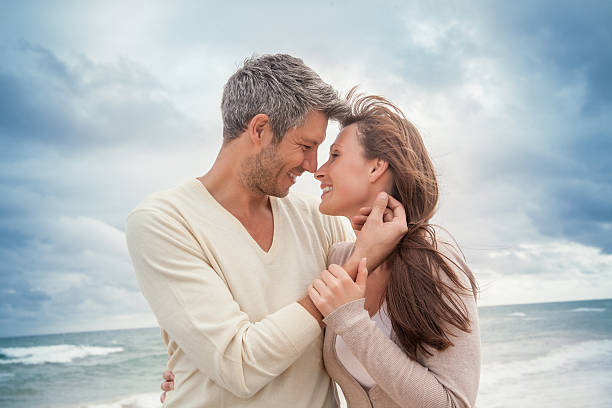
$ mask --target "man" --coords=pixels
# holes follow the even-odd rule
[[[306,288],[326,265],[327,250],[334,243],[353,239],[352,232],[336,218],[320,215],[316,202],[305,196],[288,193],[291,186],[304,171],[313,172],[317,169],[317,148],[324,139],[328,120],[344,113],[347,109],[334,90],[300,60],[287,55],[270,55],[249,59],[225,84],[222,105],[224,143],[210,171],[173,189],[155,194],[144,201],[128,216],[126,232],[128,246],[140,287],[158,320],[169,355],[168,367],[175,375],[175,389],[164,403],[169,407],[332,407],[337,405],[335,390],[323,367],[321,355],[321,316],[306,295]],[[361,257],[381,258],[381,251],[374,248],[382,238],[378,238],[358,247],[346,268],[355,272]]]

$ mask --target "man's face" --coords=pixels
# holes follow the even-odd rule
[[[256,155],[253,160],[248,163],[244,173],[247,179],[247,184],[253,189],[268,195],[279,197],[287,196],[290,188],[304,171],[314,172],[317,168],[317,148],[324,141],[327,127],[328,119],[322,112],[312,111],[307,114],[304,125],[289,130],[279,144],[271,143]]]

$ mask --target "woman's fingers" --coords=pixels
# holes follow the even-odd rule
[[[352,280],[346,271],[340,266],[336,264],[330,264],[328,268],[329,273],[339,280],[347,279],[347,278]]]
[[[387,207],[388,208],[385,208],[383,215],[383,221],[386,222],[390,222],[392,221],[394,217],[393,213],[391,209]]]
[[[325,283],[327,287],[333,287],[334,284],[335,286],[335,279],[334,275],[329,272],[329,270],[323,270],[321,273],[321,280]]]
[[[320,296],[318,292],[314,288],[312,283],[308,288],[307,290],[308,294],[311,299],[315,304],[316,306],[318,300]]]
[[[380,192],[377,196],[373,204],[369,219],[370,218],[373,218],[374,221],[382,220],[384,211],[387,206],[389,199],[389,195],[385,192]]]
[[[160,396],[160,402],[163,404],[165,400],[166,396],[166,392],[163,392]]]
[[[367,220],[368,217],[371,212],[372,208],[373,207],[362,207],[359,209],[360,215],[352,216],[351,222],[353,229],[357,231],[360,231]]]
[[[173,390],[174,386],[174,382],[172,381],[166,381],[161,384],[161,389],[164,391],[169,391]]]
[[[310,298],[313,302],[318,309],[322,300],[320,293],[314,288],[314,282],[310,285],[308,289],[308,294]]]
[[[365,291],[367,283],[368,272],[367,267],[367,260],[366,258],[362,258],[358,266],[358,273],[355,282],[360,289],[365,293]]]
[[[387,206],[391,209],[393,213],[394,219],[395,220],[406,222],[406,215],[405,210],[402,204],[397,200],[391,196],[389,195],[388,205]]]
[[[361,207],[359,211],[361,215],[367,216],[371,213],[372,207]]]
[[[354,230],[360,231],[363,226],[367,220],[367,216],[361,215],[357,215],[359,216],[353,216],[351,220],[352,226]]]
[[[315,279],[313,282],[313,286],[316,291],[322,296],[330,296],[331,292],[325,283],[320,279]]]
[[[170,370],[166,370],[163,374],[163,378],[167,381],[173,381],[174,379],[174,375],[172,371]]]

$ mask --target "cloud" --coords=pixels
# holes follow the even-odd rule
[[[584,112],[588,114],[599,112],[603,109],[609,109],[612,102],[612,79],[609,73],[609,68],[612,63],[612,49],[601,46],[612,41],[612,31],[607,27],[612,14],[612,7],[609,2],[601,1],[591,2],[589,8],[577,3],[566,3],[562,5],[551,1],[544,1],[527,7],[506,3],[492,7],[482,8],[488,18],[489,24],[503,33],[506,40],[501,45],[512,49],[519,56],[514,62],[523,65],[523,69],[534,67],[562,80],[562,83],[584,81],[585,97]]]
[[[15,47],[1,50],[1,60],[13,62],[0,68],[0,104],[9,108],[0,110],[1,172],[0,189],[0,253],[3,260],[0,270],[6,289],[0,303],[0,321],[7,334],[26,334],[38,331],[59,331],[66,327],[92,327],[94,321],[101,327],[118,327],[152,325],[154,321],[136,285],[124,243],[123,228],[125,216],[143,197],[158,188],[163,179],[169,187],[178,179],[196,174],[200,160],[210,160],[217,143],[204,141],[199,133],[203,126],[177,111],[169,95],[152,75],[137,64],[124,59],[114,63],[95,63],[81,54],[62,59],[48,49],[22,41]],[[151,162],[165,169],[165,175],[149,178]]]
[[[180,136],[186,143],[195,140],[199,131],[197,124],[178,112],[169,99],[168,93],[163,87],[145,68],[127,59],[120,59],[114,63],[95,63],[82,54],[73,55],[70,61],[61,59],[49,50],[22,40],[17,47],[0,55],[1,61],[11,61],[0,73],[0,100],[4,101],[0,116],[1,141],[8,146],[27,146],[43,144],[58,149],[91,149],[109,145],[116,146],[134,143],[140,146],[150,144],[172,146],[175,141],[170,135]]]
[[[448,157],[440,157],[441,169],[465,169],[448,179],[452,192],[462,188],[470,193],[464,196],[473,203],[481,203],[480,210],[487,206],[506,206],[504,211],[515,215],[502,221],[511,223],[513,218],[527,216],[538,231],[553,238],[562,238],[601,248],[609,254],[612,249],[612,241],[606,227],[612,222],[612,163],[608,157],[612,149],[610,92],[605,92],[612,77],[609,73],[601,75],[612,59],[612,52],[606,45],[612,33],[602,21],[612,15],[609,5],[587,10],[577,5],[571,9],[555,7],[544,2],[528,8],[509,5],[486,7],[469,17],[466,8],[458,10],[450,20],[444,13],[423,21],[418,13],[407,22],[415,45],[423,51],[418,61],[425,67],[436,66],[427,58],[439,54],[457,68],[458,86],[451,86],[446,81],[442,92],[422,81],[423,91],[417,86],[416,99],[438,102],[423,109],[415,105],[415,115],[425,125],[420,127],[435,135],[455,135],[440,137],[437,143],[431,145],[433,152],[448,152]],[[407,74],[403,88],[415,92]],[[439,112],[435,116],[422,110]],[[598,94],[602,88],[606,96]],[[491,221],[500,221],[496,215]]]
[[[583,245],[569,241],[547,241],[521,244],[503,249],[488,251],[486,257],[474,271],[480,279],[481,297],[485,300],[484,304],[526,303],[577,300],[588,298],[607,298],[612,291],[612,255],[605,254],[598,248]]]
[[[327,1],[274,5],[274,15],[259,5],[181,3],[181,7],[159,3],[112,3],[24,4],[7,10],[0,25],[0,250],[4,295],[0,301],[0,335],[38,332],[136,326],[155,323],[136,285],[123,241],[124,216],[146,195],[203,173],[213,161],[222,137],[219,104],[224,81],[249,54],[284,51],[299,56],[343,92],[359,82],[364,91],[384,95],[401,107],[422,133],[439,171],[442,191],[437,222],[448,228],[462,245],[483,286],[484,304],[599,297],[609,293],[612,216],[611,99],[611,5],[600,1],[589,6],[540,2],[526,7],[509,3],[420,3],[356,4],[350,7]],[[305,175],[294,188],[318,194],[318,185]],[[337,129],[331,124],[321,158]]]
[[[114,315],[122,315],[126,312],[148,314],[148,308],[139,292],[125,245],[124,235],[120,230],[96,220],[84,217],[61,217],[57,219],[41,219],[34,237],[23,246],[12,250],[2,249],[2,257],[5,261],[0,268],[0,275],[4,278],[3,295],[0,299],[0,323],[22,326],[30,329],[42,321],[48,327],[60,328],[67,321],[72,323],[93,320],[105,320],[108,325],[113,326]],[[132,320],[131,325],[141,326],[142,322]],[[151,323],[150,317],[145,323]]]

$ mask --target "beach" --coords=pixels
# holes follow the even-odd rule
[[[612,377],[612,300],[599,300],[486,307],[479,308],[482,340],[482,365],[480,389],[477,406],[482,408],[511,407],[612,407],[612,395],[609,391]],[[138,408],[159,406],[159,387],[167,356],[158,328],[59,334],[0,339],[0,406],[15,408]]]

